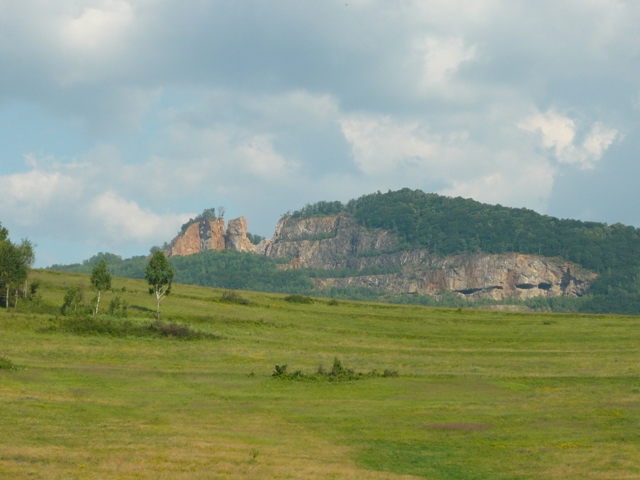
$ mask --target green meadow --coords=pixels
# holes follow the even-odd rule
[[[69,328],[58,309],[69,286],[90,285],[87,275],[40,271],[31,275],[40,282],[39,301],[0,311],[0,372],[0,478],[85,479],[151,478],[156,479],[491,479],[640,479],[640,319],[632,316],[515,313],[340,301],[337,305],[316,297],[311,304],[287,302],[284,295],[250,292],[236,292],[249,303],[222,301],[223,290],[177,284],[162,305],[162,318],[203,334],[191,339],[172,336],[127,334],[144,331],[153,322],[155,302],[143,281],[116,278],[101,303],[101,314],[116,295],[129,302],[128,319],[104,316],[98,318],[123,334]],[[335,358],[356,372],[395,370],[399,376],[364,375],[360,378],[332,381],[331,377],[314,375],[320,365],[330,371]],[[272,377],[276,365],[286,365],[289,372],[302,371],[303,376]]]

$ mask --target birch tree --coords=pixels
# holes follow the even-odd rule
[[[10,303],[10,289],[16,287],[16,306],[17,308],[18,292],[22,285],[27,279],[29,268],[33,263],[35,258],[33,250],[33,245],[28,240],[24,240],[18,245],[12,243],[8,238],[8,232],[0,224],[0,286],[5,294],[5,307],[8,308]]]
[[[103,258],[93,269],[90,281],[93,287],[97,290],[96,305],[94,315],[98,314],[100,300],[101,298],[101,292],[107,290],[111,289],[111,284],[112,276],[108,271],[106,262]]]
[[[145,277],[149,285],[149,294],[155,295],[157,303],[157,319],[160,320],[160,302],[170,294],[171,290],[174,273],[163,251],[157,251],[152,256],[146,268]]]

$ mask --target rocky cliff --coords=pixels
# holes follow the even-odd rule
[[[383,230],[368,230],[358,225],[350,218],[338,215],[298,220],[288,217],[284,218],[278,223],[272,242],[266,246],[265,254],[280,263],[282,268],[313,268],[325,270],[342,270],[335,278],[319,278],[315,280],[319,288],[342,287],[366,287],[379,289],[398,294],[438,295],[449,290],[469,299],[489,298],[499,300],[509,297],[524,299],[539,296],[580,296],[586,294],[596,274],[561,259],[513,253],[437,256],[424,249],[405,251],[393,251],[399,240],[393,233]],[[362,275],[357,272],[367,268],[383,272],[375,275]]]
[[[268,241],[264,241],[257,245],[253,245],[247,237],[247,222],[244,216],[229,221],[228,228],[225,228],[225,221],[221,218],[213,220],[203,219],[190,225],[183,234],[179,235],[172,241],[168,250],[168,256],[185,256],[209,250],[221,250],[230,249],[242,252],[264,253]]]
[[[189,255],[207,250],[232,250],[263,254],[276,261],[284,269],[312,268],[327,271],[314,280],[320,289],[332,288],[363,287],[373,288],[396,294],[413,294],[437,296],[445,292],[452,292],[469,299],[486,298],[500,300],[507,298],[525,299],[540,296],[580,296],[587,293],[596,274],[562,259],[514,253],[438,256],[425,249],[398,250],[398,237],[390,231],[365,229],[347,216],[335,215],[302,219],[286,217],[278,222],[273,238],[254,246],[247,237],[247,220],[243,217],[230,220],[226,229],[224,219],[202,220],[191,225],[170,244],[169,256]]]

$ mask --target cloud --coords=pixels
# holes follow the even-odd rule
[[[279,214],[316,200],[347,199],[372,191],[409,187],[554,212],[576,193],[556,186],[593,175],[591,192],[575,212],[592,211],[615,191],[630,192],[628,202],[640,200],[631,175],[606,176],[606,169],[630,170],[636,157],[628,147],[638,109],[638,3],[620,0],[581,2],[517,2],[502,0],[413,0],[394,2],[379,0],[304,3],[295,1],[192,2],[188,8],[174,0],[29,0],[0,3],[0,140],[4,146],[0,166],[0,216],[31,237],[80,238],[103,248],[169,240],[186,213],[225,203],[230,215],[248,215],[251,228],[268,235]],[[12,122],[17,107],[29,112],[23,122]],[[22,164],[25,152],[37,152],[26,167]]]
[[[21,229],[54,237],[75,241],[80,237],[82,241],[115,247],[133,243],[144,246],[170,239],[184,222],[189,218],[189,214],[158,214],[140,206],[137,202],[125,199],[102,183],[103,174],[109,167],[98,168],[90,163],[61,164],[54,162],[39,162],[29,157],[32,168],[29,172],[0,176],[0,213],[5,223],[17,226]]]
[[[577,128],[574,121],[549,109],[545,114],[537,113],[527,118],[518,124],[521,129],[540,134],[542,146],[554,152],[555,157],[560,163],[575,164],[584,169],[592,169],[612,143],[619,137],[619,131],[605,126],[599,122],[594,123],[591,130],[580,144],[576,144],[576,134]]]
[[[100,225],[101,235],[105,235],[113,242],[123,242],[134,241],[142,244],[159,243],[159,239],[170,239],[184,222],[188,219],[189,215],[184,214],[180,215],[173,214],[159,215],[141,208],[136,202],[128,201],[111,191],[105,191],[92,199],[85,213],[91,219],[90,223],[94,226]]]
[[[363,116],[344,118],[340,123],[346,139],[351,143],[356,163],[362,172],[368,175],[388,174],[394,172],[403,165],[413,164],[425,167],[437,149],[435,143],[427,131],[421,128],[418,122],[401,123],[395,122],[388,116],[374,118]]]
[[[451,96],[455,83],[455,75],[463,63],[472,60],[476,54],[476,46],[465,47],[464,42],[461,38],[452,38],[444,39],[428,37],[418,43],[416,49],[424,62],[424,71],[420,88],[427,95],[442,95]]]

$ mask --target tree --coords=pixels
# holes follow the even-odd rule
[[[27,239],[23,239],[18,247],[20,250],[23,264],[25,265],[26,269],[24,277],[23,298],[27,298],[27,278],[29,269],[32,267],[35,261],[35,256],[34,249],[36,245],[32,243]]]
[[[61,307],[61,313],[66,316],[75,315],[78,313],[78,306],[82,307],[83,303],[84,296],[83,287],[71,286],[67,291],[64,297],[63,304]]]
[[[35,258],[33,250],[33,245],[28,240],[24,240],[18,245],[12,243],[7,237],[8,232],[0,226],[0,286],[5,294],[5,307],[8,308],[10,302],[9,298],[11,288],[16,287],[16,306],[17,304],[17,292],[26,281],[29,267],[33,264]]]
[[[152,256],[146,268],[145,277],[149,284],[149,294],[155,294],[157,303],[157,319],[160,320],[160,302],[170,294],[171,290],[174,273],[166,257],[162,251],[157,251]]]
[[[106,262],[103,258],[93,269],[90,281],[92,285],[97,291],[96,307],[95,310],[94,315],[98,315],[99,304],[101,296],[101,291],[107,290],[111,288],[111,284],[112,276],[108,271]]]

